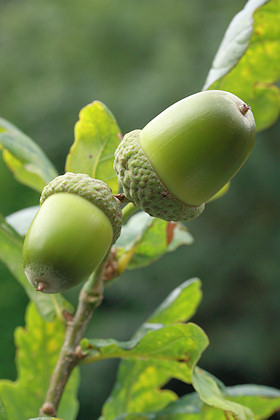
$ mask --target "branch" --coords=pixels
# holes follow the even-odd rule
[[[103,270],[107,259],[107,255],[96,271],[85,284],[80,293],[77,309],[74,317],[67,320],[65,337],[55,369],[51,377],[49,388],[46,397],[45,401],[40,410],[40,416],[45,415],[56,417],[57,411],[66,384],[71,374],[72,370],[76,367],[83,356],[80,351],[79,345],[85,331],[95,309],[101,304],[103,297],[104,284],[103,279]]]

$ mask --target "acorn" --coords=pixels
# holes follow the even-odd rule
[[[23,265],[26,276],[32,285],[39,291],[47,293],[57,293],[71,288],[88,278],[99,265],[120,234],[122,223],[120,201],[112,195],[111,189],[102,181],[94,179],[87,175],[68,172],[52,180],[43,190],[40,201],[40,207],[26,235],[23,247]]]
[[[248,158],[253,147],[255,138],[255,122],[251,108],[236,96],[228,92],[219,90],[210,90],[197,93],[181,100],[168,108],[158,115],[141,130],[135,130],[125,135],[115,153],[114,167],[120,184],[127,199],[151,215],[169,221],[187,221],[196,217],[204,211],[205,203],[227,184],[230,179],[236,174]]]

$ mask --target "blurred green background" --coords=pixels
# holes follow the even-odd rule
[[[244,0],[227,1],[221,0],[99,0],[61,1],[47,0],[0,0],[0,94],[1,100],[0,115],[15,124],[37,142],[62,174],[66,155],[73,141],[73,128],[81,108],[97,98],[109,107],[117,119],[123,133],[143,126],[158,113],[174,102],[201,89],[224,33],[231,19],[246,4]],[[203,215],[187,224],[196,241],[193,245],[166,256],[152,266],[143,270],[129,272],[107,289],[103,306],[97,312],[87,333],[93,336],[127,339],[164,298],[172,290],[188,278],[195,276],[202,278],[204,298],[194,320],[207,332],[211,344],[199,364],[228,384],[254,383],[280,387],[280,349],[279,212],[279,138],[280,122],[258,135],[255,148],[249,161],[234,180],[229,192],[224,198],[208,205]],[[13,330],[18,325],[24,325],[24,315],[27,299],[23,291],[4,266],[0,264],[0,378],[16,379],[14,359]],[[82,380],[79,397],[81,404],[79,418],[84,420],[97,418],[102,404],[111,390],[116,373],[117,362],[106,361],[82,369]],[[37,204],[39,195],[16,182],[1,160],[0,165],[0,211],[4,216],[24,207]],[[173,380],[171,387],[181,394],[190,390],[187,386]],[[76,303],[78,288],[67,293],[68,298]]]

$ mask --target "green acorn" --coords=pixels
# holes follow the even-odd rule
[[[122,223],[120,201],[112,195],[110,188],[103,182],[82,174],[67,173],[52,180],[43,190],[40,201],[40,207],[26,235],[23,247],[23,265],[25,273],[29,281],[37,290],[47,293],[57,293],[73,287],[90,276],[96,269],[120,234]]]
[[[125,135],[115,154],[114,168],[117,174],[119,182],[127,199],[151,215],[170,221],[186,221],[198,216],[204,210],[204,203],[210,199],[235,175],[247,159],[253,147],[255,138],[255,123],[252,111],[241,99],[231,93],[219,90],[209,90],[192,95],[172,105],[156,117],[141,130],[135,130]]]

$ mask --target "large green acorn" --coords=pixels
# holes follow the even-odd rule
[[[26,235],[23,247],[23,265],[25,273],[29,281],[37,290],[47,293],[57,293],[73,287],[90,276],[104,258],[111,246],[119,236],[122,223],[120,201],[112,195],[110,188],[103,182],[82,174],[66,173],[50,182],[43,190],[40,201],[40,207]]]
[[[186,221],[198,216],[204,210],[204,203],[210,199],[235,175],[247,159],[253,147],[255,138],[255,123],[252,111],[241,99],[231,93],[219,90],[209,90],[192,95],[172,105],[156,117],[141,130],[135,130],[125,135],[116,151],[114,166],[120,184],[127,199],[133,202],[151,215],[170,221]]]

